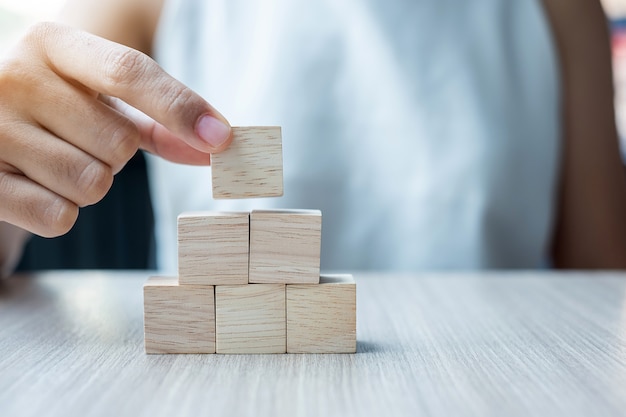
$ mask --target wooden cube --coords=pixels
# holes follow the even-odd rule
[[[232,127],[232,143],[225,151],[211,155],[213,199],[229,199],[279,196],[283,196],[283,169],[281,127]]]
[[[286,353],[286,343],[285,286],[278,284],[252,284],[240,286],[216,286],[216,353],[250,354],[255,353]]]
[[[158,277],[151,277],[144,285],[144,311],[145,351],[149,354],[182,353],[215,353],[215,327],[214,286],[180,286],[176,278]]]
[[[248,284],[249,230],[249,212],[198,212],[181,214],[178,219],[179,282],[183,285],[221,285]]]
[[[356,282],[351,275],[326,275],[321,277],[318,285],[299,284],[286,286],[287,312],[287,353],[356,353]]]
[[[250,222],[250,258],[249,283],[318,283],[320,271],[321,229],[322,218],[320,210],[255,210],[251,213]]]

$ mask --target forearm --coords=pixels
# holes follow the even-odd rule
[[[626,270],[626,181],[620,155],[614,117],[610,43],[604,14],[596,0],[581,0],[574,2],[563,0],[544,0],[552,25],[561,63],[563,98],[562,103],[564,141],[559,202],[553,246],[553,260],[556,267],[583,269],[608,268]]]
[[[21,257],[24,247],[30,236],[30,233],[24,230],[5,222],[0,222],[0,278],[6,277],[13,272]]]

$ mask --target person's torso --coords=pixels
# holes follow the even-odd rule
[[[166,70],[199,92],[235,125],[279,125],[283,127],[285,189],[283,198],[233,201],[212,201],[209,168],[182,167],[152,158],[150,162],[161,267],[174,270],[176,255],[176,215],[185,210],[234,210],[260,208],[317,208],[323,211],[322,268],[402,270],[453,268],[539,267],[550,240],[559,157],[559,112],[558,69],[550,32],[538,0],[479,0],[470,2],[455,0],[349,0],[339,1],[268,0],[253,2],[238,0],[170,0],[165,7],[155,46],[156,57]]]

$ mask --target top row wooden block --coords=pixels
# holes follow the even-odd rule
[[[233,199],[263,197],[277,197],[283,195],[283,168],[281,127],[232,127],[232,143],[225,151],[211,155],[213,199]]]

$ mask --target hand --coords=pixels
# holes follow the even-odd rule
[[[224,118],[198,95],[168,75],[149,57],[132,49],[62,25],[44,23],[33,27],[6,59],[0,63],[0,219],[42,236],[51,237],[63,234],[71,229],[78,215],[78,208],[99,202],[112,186],[113,177],[140,148],[175,162],[191,164],[209,164],[211,153],[223,150],[230,140],[230,127]]]

